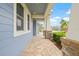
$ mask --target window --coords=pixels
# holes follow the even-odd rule
[[[19,31],[24,30],[24,9],[20,3],[17,3],[17,7],[16,16],[17,16],[16,21],[16,30]]]
[[[14,4],[14,37],[22,35],[26,33],[30,32],[30,23],[31,19],[30,18],[31,16],[29,11],[27,7],[26,8],[26,4],[22,4],[18,3],[16,4]]]
[[[27,20],[28,24],[27,28],[28,26],[28,31],[30,29],[29,24],[30,26],[30,22],[29,15],[27,15],[28,19]]]

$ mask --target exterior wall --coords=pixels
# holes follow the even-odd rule
[[[40,29],[41,29],[42,32],[44,29],[44,25],[46,25],[44,23],[44,19],[38,19],[40,20],[36,20],[36,30],[37,36],[40,32]],[[41,27],[43,27],[43,28],[41,28],[40,27],[41,24]]]
[[[31,23],[31,31],[23,34],[23,35],[18,36],[14,37],[14,31],[13,27],[14,27],[13,23],[14,17],[13,18],[14,14],[14,4],[9,4],[11,3],[7,4],[9,3],[3,3],[5,4],[0,4],[0,55],[19,55],[19,54],[26,45],[31,41],[33,35],[32,31],[33,33],[32,29],[33,31],[32,26],[32,20]]]
[[[39,27],[38,20],[36,20],[36,33],[38,36],[39,32]]]
[[[42,22],[40,18],[39,21],[37,18],[36,23],[36,33],[38,36],[40,27],[40,22]]]
[[[78,27],[79,23],[79,12],[78,14],[79,10],[79,4],[77,3],[73,3],[72,6],[70,19],[69,24],[69,26],[67,34],[67,38],[77,40],[79,40],[79,25]]]
[[[41,24],[45,23],[43,21],[43,19],[38,19],[37,17],[36,22],[36,35],[39,35],[39,31],[40,25]]]
[[[37,19],[33,19],[33,35],[38,35],[39,33],[39,22],[40,18],[39,20]]]
[[[47,22],[45,18],[44,20],[44,29],[45,31],[47,27],[45,26],[47,26]]]

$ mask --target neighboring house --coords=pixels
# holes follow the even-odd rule
[[[44,3],[46,4],[42,3],[39,3],[35,4],[31,3],[33,4],[29,3],[22,4],[18,3],[17,4],[15,3],[16,4],[10,3],[0,3],[0,55],[19,55],[19,54],[27,44],[31,42],[33,36],[38,34],[36,33],[37,29],[36,30],[37,25],[36,24],[37,20],[42,19],[45,21],[48,19],[48,15],[50,14],[50,9],[51,11],[52,4]],[[46,30],[47,27],[45,27]],[[46,24],[44,25],[46,26]]]

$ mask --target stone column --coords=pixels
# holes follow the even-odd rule
[[[50,37],[51,33],[50,35],[51,31],[50,21],[49,17],[46,17],[45,20],[45,26],[44,31],[44,35],[46,39],[50,39]]]

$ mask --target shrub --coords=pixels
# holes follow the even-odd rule
[[[60,43],[60,36],[55,34],[53,34],[53,41],[57,42],[55,43]]]
[[[61,43],[60,38],[61,37],[65,37],[65,32],[63,31],[58,32],[60,31],[58,31],[54,31],[56,32],[52,32],[53,36],[53,41],[54,41],[58,44],[60,44]]]

